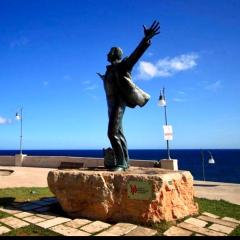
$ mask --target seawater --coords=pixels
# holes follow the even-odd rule
[[[203,180],[203,169],[202,165],[203,159],[202,160],[201,150],[204,154],[204,159],[205,181],[211,181],[233,183],[240,183],[240,149],[180,149],[175,149],[170,151],[171,159],[178,159],[178,164],[179,170],[186,170],[190,171],[193,176],[195,180]],[[68,156],[91,157],[97,157],[95,158],[103,157],[103,150],[23,150],[24,154],[35,156]],[[148,160],[157,160],[163,159],[167,157],[167,150],[149,149],[129,149],[129,155],[131,159]],[[14,155],[20,151],[18,150],[0,150],[0,155]],[[213,157],[215,160],[215,164],[209,164],[208,161],[209,157],[208,150],[212,153]]]

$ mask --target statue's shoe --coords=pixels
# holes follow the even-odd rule
[[[111,170],[113,171],[125,171],[125,168],[121,167],[116,167]]]

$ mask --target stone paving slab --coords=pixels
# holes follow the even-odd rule
[[[15,229],[27,226],[30,224],[26,222],[14,217],[6,217],[8,218],[4,218],[0,219],[0,222],[4,223],[6,225],[11,227]]]
[[[50,210],[50,207],[45,207],[47,206],[39,208],[37,208],[33,210],[39,213],[41,213],[46,212]]]
[[[162,234],[165,236],[190,236],[194,233],[190,231],[185,229],[174,226],[171,227]]]
[[[75,228],[69,227],[61,224],[50,228],[50,230],[54,231],[55,232],[59,233],[65,236],[88,236],[92,235],[88,233],[77,229]]]
[[[192,224],[199,227],[205,227],[208,223],[208,222],[195,218],[191,218],[193,217],[186,219],[184,222]]]
[[[100,233],[100,234],[97,235],[100,236],[105,236],[105,234],[107,234],[106,236],[120,236],[124,235],[128,233],[134,229],[137,228],[137,225],[132,224],[128,223],[118,223],[114,225],[105,231]]]
[[[228,217],[224,217],[220,219],[232,222],[239,224],[240,224],[240,221],[233,218]]]
[[[24,218],[30,216],[34,215],[32,214],[34,213],[25,212],[21,212],[13,215],[18,218]]]
[[[23,206],[21,206],[21,210],[25,211],[32,210],[36,209],[40,207],[40,205],[32,204],[27,204]]]
[[[71,221],[71,219],[62,217],[58,217],[56,218],[50,219],[36,224],[36,225],[46,229],[47,228],[48,228],[64,223],[68,221]]]
[[[32,204],[36,204],[41,206],[45,206],[53,204],[48,201],[39,200],[37,201],[33,201]]]
[[[85,219],[76,219],[72,220],[68,222],[67,222],[63,224],[69,227],[75,228],[79,228],[83,226],[92,222],[92,221]]]
[[[190,231],[194,231],[194,232],[202,234],[208,236],[226,236],[226,234],[225,234],[211,230],[206,228],[198,227],[194,225],[184,222],[181,223],[176,226],[189,230]]]
[[[3,234],[11,231],[12,230],[4,226],[0,226],[0,235],[2,235]]]
[[[17,210],[13,208],[9,208],[11,207],[7,208],[0,208],[0,211],[11,214],[13,214],[11,215],[16,214],[22,212],[22,211]]]
[[[46,199],[41,198],[41,201],[49,202],[50,204],[54,203],[59,202],[57,198],[55,197],[51,197],[53,198],[44,198]]]
[[[153,236],[157,234],[157,230],[152,229],[144,227],[138,226],[136,226],[138,227],[134,229],[127,233],[125,236]]]
[[[110,227],[111,225],[107,223],[100,221],[95,221],[82,227],[80,229],[89,233],[93,234],[100,231]]]
[[[36,216],[47,219],[47,220],[52,219],[60,216],[56,215],[55,215],[49,212],[43,212],[45,213],[37,214],[36,215]]]
[[[57,203],[58,202],[57,198],[47,198],[40,200],[46,202],[50,204]]]
[[[216,219],[214,218],[201,215],[202,216],[196,217],[199,219],[213,223],[215,223],[226,226],[234,228],[238,226],[238,224],[236,223],[231,222],[224,220],[220,219]]]
[[[115,237],[116,236],[117,237],[119,235],[115,235],[111,233],[106,232],[108,231],[104,231],[99,233],[95,235],[94,234],[94,238],[96,236],[103,236],[104,237],[106,236],[109,237],[107,236],[111,237]]]
[[[44,218],[39,217],[39,216],[34,215],[32,216],[28,216],[30,217],[23,218],[23,220],[33,224],[39,223],[47,220]]]
[[[220,218],[220,217],[214,214],[207,212],[203,212],[202,215],[208,216],[214,218]]]
[[[229,227],[218,224],[214,224],[216,223],[213,224],[207,228],[209,228],[209,229],[224,233],[229,234],[235,229],[230,227]]]

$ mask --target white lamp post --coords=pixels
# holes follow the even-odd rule
[[[167,107],[165,95],[165,88],[164,88],[160,90],[160,93],[158,105],[162,107],[164,107],[165,117],[165,125],[168,126],[167,119],[167,113],[166,109]],[[169,144],[169,140],[166,140],[167,144],[167,153],[169,161],[171,159],[170,154]]]
[[[176,159],[172,159],[170,156],[169,140],[172,140],[173,135],[172,130],[172,126],[170,125],[168,125],[167,118],[167,109],[166,111],[167,105],[165,95],[165,90],[164,88],[160,90],[160,94],[158,104],[159,106],[164,107],[165,119],[165,125],[163,126],[164,132],[164,139],[166,140],[167,144],[167,159],[163,159],[159,161],[159,165],[161,168],[170,169],[176,171],[178,170],[178,160]]]
[[[20,134],[20,155],[22,155],[22,139],[23,137],[22,132],[22,128],[23,114],[23,108],[20,108],[20,112],[19,110],[16,114],[16,120],[20,120],[21,121]]]
[[[202,162],[202,167],[203,179],[205,182],[205,161],[204,152],[205,151],[201,150]],[[208,163],[211,164],[215,164],[215,161],[210,151],[207,151],[209,155]]]

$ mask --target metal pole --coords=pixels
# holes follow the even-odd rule
[[[165,140],[167,141],[167,149],[168,159],[171,159],[170,154],[169,144],[169,140]],[[166,105],[164,106],[165,114],[165,125],[168,125],[167,118],[167,116]],[[165,94],[165,90],[163,87],[163,96],[165,101],[166,101]]]
[[[22,111],[22,107],[20,110],[21,124],[20,137],[20,155],[22,155],[22,136],[23,138],[22,133],[22,117],[23,119]]]
[[[169,144],[169,140],[166,140],[167,144],[167,149],[168,159],[171,159],[170,154]],[[166,106],[165,104],[164,108],[165,112],[165,125],[168,125],[167,120]]]
[[[201,150],[202,162],[202,167],[203,179],[205,182],[205,172],[204,159],[204,155],[203,150]]]

